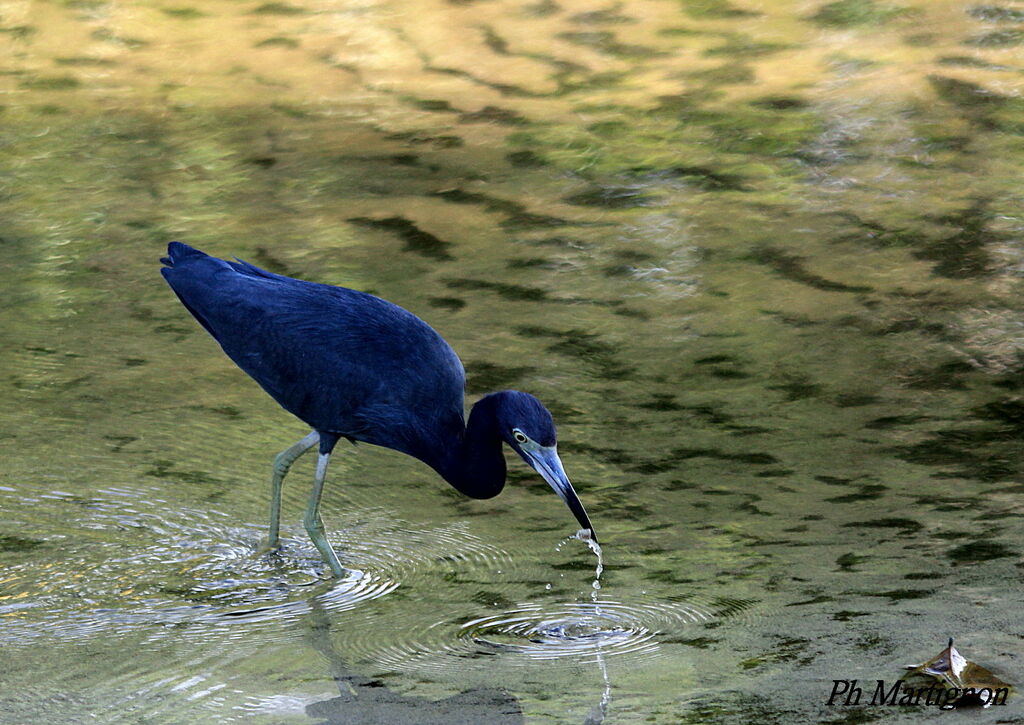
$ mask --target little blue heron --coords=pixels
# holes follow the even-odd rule
[[[271,485],[269,547],[278,546],[281,484],[293,461],[318,443],[319,454],[304,522],[308,534],[336,577],[344,573],[338,558],[327,539],[319,510],[329,456],[341,437],[394,449],[424,461],[461,493],[483,500],[497,495],[505,484],[506,466],[501,447],[503,440],[541,475],[567,505],[591,538],[596,538],[586,512],[565,473],[557,453],[555,430],[551,414],[534,396],[516,391],[491,392],[472,406],[467,424],[463,416],[464,369],[457,355],[438,333],[412,313],[368,293],[273,274],[240,260],[224,261],[179,242],[170,242],[161,273],[182,303],[235,363],[283,407],[314,430],[274,458]]]

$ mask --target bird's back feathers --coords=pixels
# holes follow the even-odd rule
[[[161,273],[187,309],[224,349],[225,353],[286,409],[318,430],[393,448],[426,460],[439,435],[461,434],[464,375],[462,365],[448,344],[420,318],[383,299],[350,289],[299,280],[271,273],[245,262],[220,260],[179,242],[170,243]]]

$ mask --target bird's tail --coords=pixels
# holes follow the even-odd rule
[[[180,242],[174,241],[169,243],[167,250],[167,255],[160,260],[165,266],[173,268],[176,264],[184,261],[190,258],[203,257],[209,256],[203,252]]]

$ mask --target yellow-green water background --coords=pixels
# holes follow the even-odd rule
[[[854,722],[825,704],[833,678],[893,679],[956,636],[967,654],[1012,682],[1021,678],[1023,352],[1021,162],[1024,155],[1024,2],[940,0],[630,0],[625,2],[457,0],[136,1],[0,1],[0,526],[0,722],[220,723],[428,722],[429,703],[468,692],[488,694],[478,711],[456,699],[437,722],[519,722]],[[593,559],[582,545],[555,547],[574,522],[540,479],[515,466],[506,492],[490,502],[464,500],[415,460],[368,446],[338,447],[323,508],[334,546],[361,574],[339,588],[307,587],[318,561],[299,523],[311,471],[299,464],[285,490],[286,549],[276,560],[254,554],[264,528],[270,456],[306,432],[229,363],[159,279],[157,257],[173,238],[294,276],[375,292],[421,315],[449,340],[467,366],[469,397],[506,386],[534,392],[555,412],[563,459],[603,539],[607,566],[600,595],[636,646],[538,660],[511,634],[467,625],[513,612],[570,608],[590,601]],[[929,713],[866,709],[854,720],[918,721]],[[1012,706],[969,715],[974,723],[1005,718]]]

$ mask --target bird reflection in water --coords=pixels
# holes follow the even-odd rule
[[[328,664],[330,675],[338,688],[339,696],[306,705],[306,714],[315,719],[318,725],[379,725],[383,723],[427,725],[519,725],[526,720],[520,702],[513,694],[502,688],[479,688],[465,691],[447,698],[436,700],[398,694],[390,689],[381,681],[352,672],[335,648],[331,638],[331,615],[313,596],[309,601],[310,606],[308,639],[311,645]],[[605,718],[610,698],[610,684],[602,658],[600,667],[604,680],[604,688],[599,702],[590,709],[583,721],[583,725],[601,725]]]
[[[321,725],[379,725],[383,723],[416,723],[420,725],[449,725],[486,723],[496,725],[518,725],[524,722],[523,712],[517,698],[501,688],[483,688],[465,691],[454,696],[436,701],[395,693],[379,680],[359,675],[351,671],[336,650],[331,640],[331,620],[328,613],[314,596],[310,599],[309,640],[312,646],[327,662],[331,676],[338,688],[338,697],[306,705],[306,713]]]

